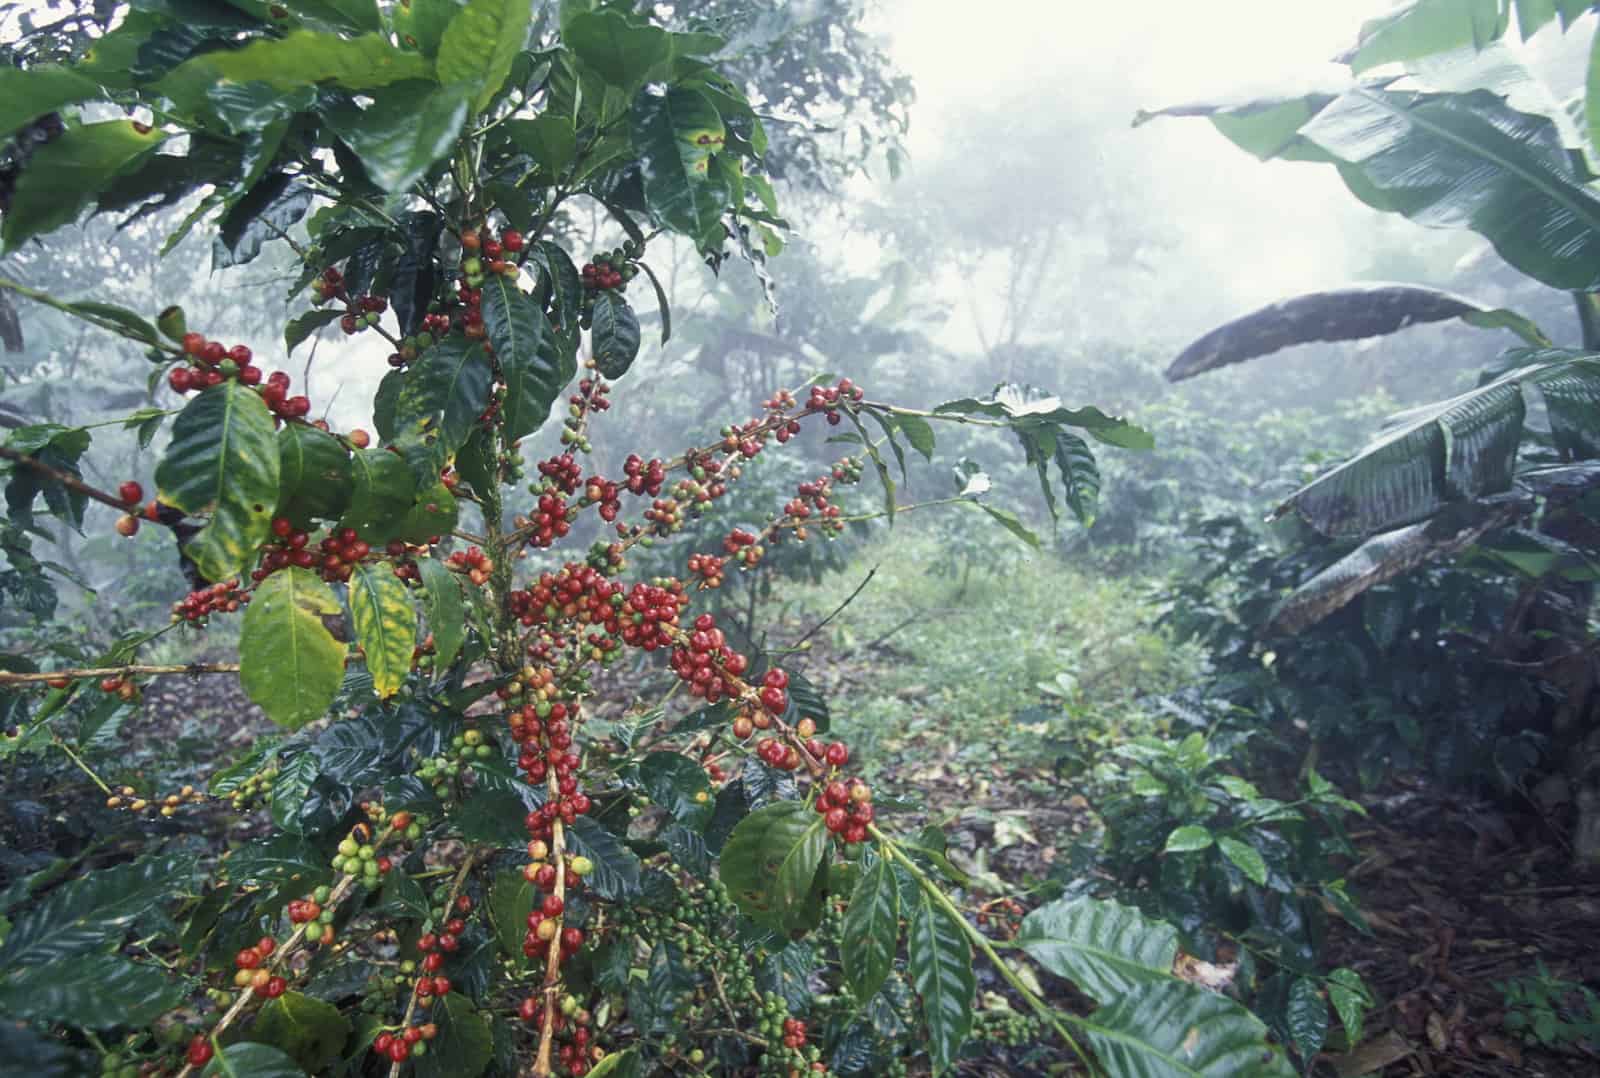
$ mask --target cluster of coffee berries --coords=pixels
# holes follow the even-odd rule
[[[319,305],[338,297],[345,292],[342,273],[338,268],[330,266],[311,284],[309,300],[314,304]]]
[[[621,247],[608,251],[597,252],[580,268],[580,275],[584,288],[591,292],[625,288],[626,284],[638,273],[637,267],[629,263],[641,253],[640,247],[630,239]]]
[[[994,900],[984,905],[976,915],[976,923],[980,926],[994,925],[1005,938],[1014,938],[1019,930],[1022,919],[1026,911],[1022,905],[1014,899],[1007,897]]]
[[[368,886],[377,886],[382,876],[386,875],[393,867],[390,858],[377,853],[377,847],[372,841],[372,831],[369,825],[359,822],[345,838],[341,840],[331,864],[336,872],[353,876]]]
[[[556,877],[553,866],[544,865],[552,869],[549,880],[550,889],[527,916],[522,952],[531,960],[542,963],[552,958],[558,965],[577,954],[583,946],[585,935],[582,929],[564,922],[565,900],[555,889]],[[569,871],[563,881],[567,890],[581,888],[583,878]],[[548,838],[530,838],[530,849],[538,842],[548,843]],[[540,813],[531,813],[529,820]]]
[[[498,240],[487,229],[464,231],[461,236],[463,259],[461,266],[463,289],[480,289],[488,274],[516,277],[525,246],[525,239],[520,232],[513,230],[504,231]]]
[[[277,764],[273,763],[246,777],[229,794],[231,806],[235,811],[241,811],[268,795],[279,772]]]
[[[403,1030],[382,1032],[373,1040],[372,1051],[380,1057],[395,1063],[401,1063],[413,1057],[422,1057],[427,1054],[429,1042],[438,1035],[438,1027],[434,1022],[410,1025]]]
[[[438,932],[425,932],[417,941],[421,974],[416,980],[413,991],[418,1000],[424,1002],[449,995],[452,985],[449,978],[441,973],[446,957],[459,951],[461,938],[466,930],[466,922],[459,914],[469,913],[473,907],[469,896],[459,895],[451,916],[440,925]]]
[[[131,537],[138,532],[140,523],[138,515],[144,492],[141,484],[133,480],[122,482],[118,489],[119,500],[130,508],[130,512],[119,517],[115,524],[115,530],[124,537]]]
[[[812,386],[806,404],[806,409],[811,412],[823,413],[829,425],[836,425],[842,420],[838,409],[843,405],[853,404],[862,400],[865,392],[848,378],[843,378],[833,387]]]
[[[1007,1005],[978,1010],[974,1016],[972,1035],[974,1039],[1014,1047],[1021,1047],[1038,1043],[1042,1030],[1041,1024],[1037,1019],[1014,1010]]]
[[[789,1016],[787,1003],[780,994],[764,993],[757,1017],[756,1032],[775,1045],[758,1060],[761,1078],[796,1078],[802,1072],[818,1075],[827,1074],[826,1064],[820,1060],[820,1051],[814,1046],[808,1046],[808,1029],[805,1021]]]
[[[318,548],[321,556],[318,566],[324,579],[330,582],[347,581],[357,565],[371,553],[370,545],[361,539],[355,529],[344,528],[330,534],[320,541]]]
[[[710,614],[701,614],[694,622],[686,645],[673,648],[669,663],[673,671],[686,683],[691,694],[713,704],[726,696],[738,696],[739,690],[737,680],[748,667],[748,658],[728,646],[724,635]],[[773,710],[780,715],[788,703],[783,688],[786,683],[786,676],[782,683],[770,691],[780,705]],[[763,703],[769,699],[768,690],[763,689]],[[768,677],[776,674],[783,678],[782,671],[770,671]]]
[[[171,605],[171,621],[203,622],[211,613],[233,613],[249,602],[252,593],[240,590],[238,579],[220,582],[191,592],[183,599]]]
[[[561,495],[551,492],[539,494],[534,510],[525,518],[518,518],[517,525],[528,532],[527,543],[538,548],[547,548],[566,536],[578,514],[576,506],[569,508]]]
[[[719,588],[723,581],[725,560],[721,557],[707,554],[690,554],[686,565],[688,573],[693,577],[697,577],[696,587],[701,590]]]
[[[607,1055],[593,1040],[592,1026],[594,1019],[591,1013],[583,1007],[577,997],[567,993],[560,998],[552,1016],[552,1029],[561,1039],[557,1052],[558,1063],[574,1078],[581,1078],[589,1073],[592,1065],[600,1062]],[[529,995],[519,1003],[518,1014],[522,1020],[536,1027],[542,1026],[544,1019],[544,1001],[540,995]]]
[[[387,302],[383,297],[367,295],[352,298],[346,313],[340,319],[340,330],[347,335],[353,335],[366,328],[379,325],[383,313],[387,308]]]
[[[670,630],[676,627],[680,613],[687,602],[682,583],[672,578],[660,583],[635,582],[619,611],[618,623],[622,640],[626,644],[650,652],[671,643]]]
[[[279,998],[287,989],[287,981],[283,977],[272,974],[265,964],[276,949],[276,941],[271,937],[262,937],[255,945],[240,950],[235,957],[234,987],[249,988],[268,999]]]
[[[492,759],[497,753],[497,748],[487,740],[480,729],[468,729],[463,733],[454,736],[449,746],[440,754],[422,759],[415,773],[443,800],[451,795],[451,783],[468,770],[471,761]]]
[[[335,909],[328,905],[331,897],[331,889],[326,886],[319,886],[302,899],[291,900],[286,907],[287,917],[292,924],[304,926],[304,939],[309,943],[332,943],[334,936],[333,924]]]
[[[289,396],[288,392],[291,384],[291,377],[284,371],[273,371],[267,378],[260,391],[262,399],[278,420],[289,419],[302,419],[309,413],[311,405],[308,397],[303,395]]]
[[[614,522],[620,511],[620,487],[618,483],[607,480],[600,476],[592,476],[584,484],[583,504],[599,506],[598,513],[602,520],[608,523]]]
[[[782,517],[767,527],[767,532],[773,545],[782,542],[785,528],[791,530],[794,537],[802,541],[808,538],[808,528],[815,525],[824,537],[832,537],[843,533],[845,527],[840,508],[832,502],[834,482],[855,483],[860,481],[862,470],[859,461],[846,457],[836,463],[828,474],[797,485],[795,497],[785,504]]]
[[[756,535],[740,528],[735,528],[723,539],[723,547],[725,554],[747,567],[753,567],[759,563],[765,552]]]
[[[655,498],[643,515],[649,523],[649,531],[655,535],[663,537],[669,536],[682,527],[687,519],[684,509],[675,498]]]
[[[101,679],[98,686],[102,692],[117,695],[123,702],[132,702],[138,699],[140,695],[139,685],[131,677],[117,676],[109,676]]]
[[[654,497],[660,493],[666,478],[665,463],[656,457],[646,461],[635,454],[629,454],[624,463],[624,486],[635,495]]]
[[[237,379],[242,385],[253,386],[262,382],[262,371],[252,363],[253,353],[247,346],[240,344],[229,347],[217,341],[208,340],[201,334],[189,331],[181,337],[181,348],[193,365],[173,367],[168,376],[169,387],[180,394],[208,388],[229,379]]]
[[[123,809],[136,813],[154,811],[165,817],[173,817],[181,805],[201,803],[206,799],[206,795],[191,785],[184,785],[178,793],[161,796],[140,797],[133,787],[124,785],[106,799],[107,809]]]
[[[858,779],[847,783],[836,778],[824,786],[814,805],[815,810],[823,816],[826,828],[849,845],[866,841],[868,828],[874,818],[870,787]]]
[[[494,568],[494,561],[477,546],[472,546],[463,552],[453,552],[445,560],[446,569],[465,575],[476,586],[481,587],[488,583]]]

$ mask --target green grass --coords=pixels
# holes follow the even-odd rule
[[[875,564],[879,568],[869,585],[820,635],[816,655],[806,664],[832,698],[835,732],[850,743],[868,777],[889,777],[915,785],[917,772],[947,764],[994,774],[1049,766],[1052,746],[1086,726],[1121,735],[1149,730],[1153,722],[1136,703],[1141,695],[1172,690],[1197,673],[1199,655],[1173,646],[1152,626],[1156,614],[1138,579],[1115,579],[1038,554],[1025,562],[997,558],[997,572],[974,571],[963,595],[959,578],[937,577],[925,571],[943,552],[937,538],[904,530],[863,550],[849,570],[821,586],[784,589],[809,625],[836,608]],[[1043,691],[1040,682],[1055,687],[1059,696]]]

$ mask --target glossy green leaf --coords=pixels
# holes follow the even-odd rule
[[[1100,1064],[1112,1075],[1134,1078],[1232,1078],[1243,1074],[1261,1078],[1288,1078],[1295,1073],[1279,1051],[1267,1042],[1265,1025],[1232,999],[1171,978],[1138,985],[1079,1023]]]
[[[931,461],[936,445],[936,438],[932,426],[920,416],[907,414],[895,414],[896,426],[904,435],[913,448],[927,460]]]
[[[16,181],[10,204],[0,224],[0,242],[6,250],[15,250],[26,240],[72,222],[117,177],[135,169],[167,138],[159,128],[144,128],[127,119],[71,126],[53,140],[35,149]]]
[[[606,379],[615,380],[625,375],[638,353],[641,342],[640,326],[632,309],[621,295],[607,290],[595,296],[591,319],[591,350],[598,370]]]
[[[540,241],[530,254],[529,262],[540,269],[539,296],[549,298],[551,323],[549,329],[562,341],[568,364],[574,359],[579,341],[579,329],[585,298],[580,272],[564,248],[552,241]]]
[[[973,502],[977,507],[1013,535],[1035,550],[1040,549],[1041,542],[1037,534],[1023,524],[1017,515],[1007,510],[980,502]]]
[[[212,247],[213,269],[223,269],[248,263],[257,257],[266,243],[278,239],[303,217],[311,203],[312,195],[309,188],[285,173],[274,173],[265,177],[229,202],[227,210],[220,219]]]
[[[201,1073],[201,1078],[305,1078],[305,1073],[283,1052],[270,1045],[252,1042],[241,1042],[224,1046]]]
[[[526,804],[515,790],[502,788],[486,788],[481,783],[452,814],[454,825],[463,838],[473,842],[513,849],[522,847],[527,841],[527,834],[523,826],[523,817],[527,810]]]
[[[330,307],[306,312],[288,321],[284,330],[285,352],[290,355],[300,344],[314,336],[318,330],[340,319],[345,313],[343,309],[336,307]]]
[[[1260,852],[1243,841],[1226,836],[1218,836],[1217,843],[1219,849],[1246,877],[1259,886],[1265,886],[1268,872],[1266,863]]]
[[[923,1017],[929,1033],[928,1048],[936,1073],[946,1070],[956,1059],[971,1030],[976,983],[968,940],[962,927],[924,891],[919,890],[908,911],[907,962],[913,985],[921,998]]]
[[[465,638],[465,615],[458,575],[451,572],[437,558],[418,558],[417,563],[424,587],[423,611],[427,626],[434,639],[436,669],[446,669],[453,661]]]
[[[1306,977],[1297,977],[1290,987],[1284,1019],[1293,1047],[1300,1058],[1308,1064],[1322,1048],[1328,1032],[1328,1008],[1319,991],[1316,981]]]
[[[588,1078],[638,1078],[640,1062],[636,1048],[631,1047],[622,1051],[610,1053],[588,1071]]]
[[[187,887],[192,876],[192,864],[184,857],[169,856],[145,859],[107,868],[97,868],[92,874],[54,888],[43,899],[17,914],[0,949],[0,968],[6,969],[52,962],[99,947],[117,939],[138,916]]]
[[[391,16],[395,31],[405,45],[415,48],[430,59],[436,57],[445,29],[463,5],[464,0],[411,0],[393,6]]]
[[[1173,853],[1192,852],[1209,848],[1214,842],[1213,834],[1206,828],[1199,825],[1186,825],[1173,830],[1169,835],[1164,847],[1164,852]]]
[[[185,994],[182,984],[174,980],[158,965],[134,962],[117,955],[78,955],[42,965],[13,968],[0,975],[0,1007],[10,1020],[28,1020],[99,1029],[121,1026],[146,1026],[162,1014],[181,1003]]]
[[[479,113],[486,107],[505,81],[517,54],[523,48],[532,19],[532,0],[470,0],[465,8],[454,16],[443,32],[437,58],[437,77],[441,84],[460,84],[474,97],[473,106]]]
[[[269,536],[272,512],[279,498],[280,457],[272,415],[257,392],[230,379],[191,398],[173,424],[172,439],[155,473],[159,500],[192,515],[211,510],[211,521],[184,546],[184,554],[193,560],[206,578],[217,582],[236,575],[250,563],[258,546]]]
[[[375,33],[352,37],[297,28],[280,38],[260,38],[240,49],[207,52],[183,63],[159,82],[156,87],[188,110],[201,107],[210,88],[219,83],[264,83],[280,91],[293,91],[312,83],[333,82],[348,90],[370,90],[408,79],[430,79],[433,75],[433,65],[416,53],[393,48],[383,35]]]
[[[697,831],[703,830],[714,810],[714,792],[704,768],[680,753],[668,751],[646,754],[639,769],[641,783],[655,804],[665,809],[684,825]]]
[[[395,576],[391,565],[381,564],[357,566],[349,579],[349,604],[356,640],[365,653],[367,668],[373,679],[374,690],[381,699],[391,696],[401,687],[411,667],[417,627],[416,615],[407,587]]]
[[[1426,518],[1452,502],[1500,492],[1510,487],[1528,405],[1529,388],[1551,383],[1556,392],[1543,395],[1555,429],[1578,450],[1587,438],[1598,439],[1591,409],[1580,404],[1586,397],[1600,392],[1600,358],[1556,349],[1525,353],[1525,364],[1472,391],[1395,416],[1388,429],[1358,454],[1295,492],[1275,512],[1279,517],[1293,511],[1318,531],[1331,536],[1363,536]]]
[[[470,90],[460,85],[439,86],[421,81],[393,85],[364,110],[350,104],[328,114],[329,125],[361,161],[367,176],[379,187],[388,192],[404,192],[425,175],[436,162],[448,155],[460,134],[469,112]]]
[[[415,488],[410,469],[402,457],[385,449],[356,450],[351,457],[352,488],[350,506],[340,523],[342,527],[353,527],[364,540],[374,545],[386,542],[393,537],[398,522],[409,510],[415,498]]]
[[[594,871],[585,882],[599,897],[612,901],[620,901],[637,897],[640,892],[641,865],[636,855],[600,824],[587,816],[578,818],[565,832],[573,854],[587,856],[594,863]]]
[[[497,939],[504,954],[516,969],[526,968],[529,960],[525,957],[522,946],[527,930],[527,919],[542,899],[543,893],[525,879],[520,871],[502,871],[496,875],[489,896],[489,914]]]
[[[38,117],[56,110],[65,105],[84,101],[100,96],[102,88],[96,81],[69,68],[53,65],[37,65],[25,71],[9,65],[0,66],[0,137],[8,137],[19,128]]]
[[[1321,111],[1301,132],[1304,137],[1349,166],[1381,199],[1379,206],[1430,227],[1468,227],[1488,238],[1501,256],[1518,269],[1553,287],[1572,290],[1600,287],[1600,199],[1580,184],[1556,126],[1548,119],[1512,110],[1492,91],[1424,96],[1358,88],[1345,94]]]
[[[332,636],[321,618],[343,612],[332,590],[313,572],[292,566],[272,573],[258,586],[244,613],[240,634],[240,682],[247,695],[278,725],[294,730],[326,714],[343,682],[346,647]]]
[[[481,305],[487,335],[495,350],[507,391],[500,411],[508,438],[519,439],[541,428],[571,375],[553,356],[547,321],[536,303],[518,289],[513,281],[502,276],[493,276],[483,285]]]
[[[661,28],[637,21],[616,10],[600,10],[577,15],[563,24],[562,41],[587,66],[613,87],[630,92],[661,70],[673,54],[671,35]]]
[[[817,872],[828,849],[830,835],[821,816],[799,801],[782,801],[754,811],[735,827],[721,853],[720,878],[741,910],[758,922],[783,931],[798,924],[810,899]]]
[[[418,492],[397,533],[399,537],[413,543],[423,543],[435,537],[446,535],[454,529],[458,520],[459,508],[457,500],[443,482],[439,481],[429,488]]]
[[[295,836],[304,833],[302,814],[307,807],[308,796],[321,771],[321,763],[316,753],[303,750],[279,765],[277,774],[272,780],[269,800],[271,819],[279,828]]]
[[[439,451],[449,457],[464,443],[488,404],[493,378],[492,366],[481,345],[462,337],[453,336],[429,349],[408,370],[396,403],[395,422],[398,439],[403,440],[409,432],[421,430],[424,438],[437,437]]]
[[[1087,527],[1093,523],[1096,514],[1101,483],[1099,469],[1092,451],[1084,440],[1066,431],[1058,431],[1055,435],[1054,457],[1064,490],[1065,501],[1082,524]]]
[[[659,1035],[682,1026],[681,1012],[689,1002],[696,983],[695,973],[690,969],[679,943],[669,939],[658,941],[652,949],[644,979],[631,982],[628,997],[629,1016],[640,1031],[648,1035]]]
[[[1002,383],[989,398],[967,398],[946,402],[934,408],[937,414],[966,414],[1008,419],[1015,430],[1026,432],[1048,427],[1070,426],[1084,430],[1097,440],[1120,448],[1146,450],[1154,447],[1155,441],[1149,432],[1125,419],[1107,415],[1095,406],[1068,408],[1055,396],[1031,396],[1023,387]]]
[[[713,104],[703,93],[692,89],[675,89],[662,96],[642,91],[635,99],[630,113],[634,143],[641,160],[645,196],[651,210],[668,226],[694,240],[702,249],[722,244],[720,219],[729,202],[729,195],[710,171],[711,155],[721,149],[726,136],[722,121]]]
[[[349,452],[337,438],[306,424],[287,424],[278,433],[277,440],[280,460],[279,493],[275,515],[286,517],[299,526],[306,526],[314,520],[337,520],[348,506],[351,492],[351,465]]]
[[[1365,1013],[1376,1002],[1359,973],[1347,967],[1341,967],[1328,974],[1327,983],[1329,999],[1345,1031],[1347,1042],[1352,1045],[1360,1044],[1363,1036]]]
[[[288,992],[278,998],[269,1000],[263,1005],[249,1031],[250,1040],[279,1048],[307,1073],[316,1073],[336,1061],[351,1030],[351,1024],[334,1005],[298,992]]]
[[[1353,340],[1385,335],[1422,323],[1456,318],[1480,328],[1506,328],[1534,347],[1549,346],[1549,338],[1530,321],[1510,310],[1487,308],[1466,298],[1435,289],[1410,285],[1364,285],[1305,294],[1262,307],[1211,330],[1184,348],[1165,373],[1169,381],[1178,381],[1225,366],[1263,356],[1291,346],[1318,341]]]
[[[577,152],[577,137],[573,121],[568,117],[547,112],[534,119],[509,121],[504,125],[507,135],[516,147],[531,156],[548,178],[553,179],[560,176],[575,160]]]
[[[1169,977],[1177,952],[1177,931],[1168,924],[1146,918],[1139,910],[1118,903],[1079,897],[1058,900],[1030,912],[1023,920],[1016,942],[1049,971],[1073,982],[1082,992],[1104,1003],[1139,985]]]
[[[875,996],[892,970],[899,933],[899,910],[898,885],[889,861],[880,856],[860,876],[844,916],[840,959],[845,981],[856,1000],[864,1004]]]
[[[1399,10],[1368,21],[1362,26],[1357,46],[1345,60],[1357,74],[1384,64],[1400,63],[1464,48],[1483,48],[1501,37],[1509,27],[1509,5],[1502,0],[1414,0]]]

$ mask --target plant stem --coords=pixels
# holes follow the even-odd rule
[[[941,889],[874,824],[869,824],[867,829],[886,855],[910,873],[921,889],[960,926],[973,944],[1040,1018],[1056,1032],[1092,1074],[1098,1073],[1094,1063],[1062,1023],[1062,1016],[1036,995],[1004,961],[988,938],[974,927]]]
[[[73,762],[82,771],[108,796],[112,794],[112,790],[77,754],[71,747],[57,737],[53,737],[53,743],[65,753]]]
[[[240,663],[196,663],[192,664],[152,665],[129,665],[95,668],[68,668],[50,671],[30,672],[0,671],[0,686],[35,683],[44,683],[58,678],[81,679],[122,675],[200,674],[237,673],[240,668]]]
[[[444,905],[447,918],[451,913],[455,901],[460,892],[476,859],[476,852],[470,849],[457,872],[450,891]],[[400,1027],[402,1031],[411,1026],[418,1002],[418,995],[412,990]],[[389,1078],[399,1078],[402,1066],[401,1062],[392,1062],[389,1072]]]
[[[0,278],[0,290],[7,290],[57,310],[68,315],[147,347],[152,347],[181,357],[185,354],[181,348],[158,340],[154,341],[133,333],[126,327],[116,322],[79,309],[72,303],[60,300],[44,292],[4,278]]]
[[[86,484],[80,477],[54,467],[28,455],[7,447],[0,446],[0,459],[10,460],[33,471],[85,497],[126,513],[138,514],[140,507],[129,503],[113,495]],[[173,521],[161,520],[156,522],[171,527],[183,514],[179,514]]]

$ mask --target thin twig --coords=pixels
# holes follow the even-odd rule
[[[866,575],[860,583],[840,605],[810,630],[791,645],[791,648],[798,648],[837,617],[865,588],[875,575],[878,570],[879,566],[875,565]]]
[[[456,875],[444,906],[448,917],[473,865],[476,853],[469,849],[468,853]],[[403,1031],[411,1026],[418,1000],[416,992],[412,990],[400,1028]],[[388,1078],[399,1078],[402,1065],[398,1060],[391,1065]]]
[[[0,671],[0,686],[16,684],[43,683],[62,678],[75,679],[135,675],[188,674],[196,675],[207,674],[237,673],[240,669],[240,663],[194,663],[158,665],[134,664],[118,666],[89,668],[67,668],[49,671],[31,672]]]

